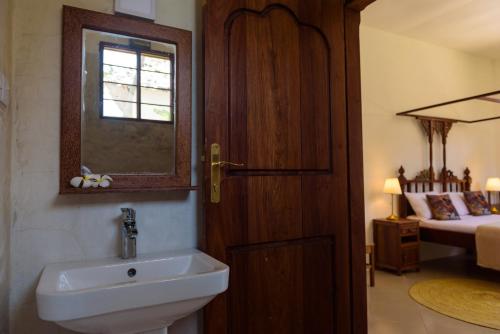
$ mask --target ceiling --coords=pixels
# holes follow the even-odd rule
[[[446,47],[491,58],[500,59],[500,0],[378,0],[362,12],[362,24],[368,26],[391,32]]]

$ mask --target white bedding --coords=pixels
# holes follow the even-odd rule
[[[420,226],[439,230],[443,230],[456,232],[469,233],[475,236],[476,244],[477,264],[480,266],[500,271],[500,258],[496,255],[500,253],[500,215],[495,215],[477,216],[468,215],[461,216],[461,220],[442,221],[431,219],[426,219],[416,216],[411,216],[407,218],[418,219]]]
[[[420,226],[425,227],[442,230],[458,232],[474,234],[476,230],[479,225],[495,223],[500,223],[500,215],[495,215],[477,216],[467,215],[465,216],[461,216],[461,220],[443,221],[431,219],[427,219],[416,216],[409,216],[408,219],[416,219],[420,221]]]

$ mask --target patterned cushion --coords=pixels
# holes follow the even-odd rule
[[[472,192],[464,192],[464,196],[466,204],[468,208],[472,215],[476,216],[489,215],[491,214],[490,207],[485,197],[481,191],[476,191]]]
[[[435,192],[413,193],[406,192],[405,195],[412,208],[417,216],[426,219],[432,219],[432,213],[429,206],[426,196],[429,195],[436,195],[439,193]]]
[[[433,219],[440,220],[460,220],[460,217],[456,209],[452,203],[450,196],[447,194],[440,195],[427,195],[427,199],[433,215]]]

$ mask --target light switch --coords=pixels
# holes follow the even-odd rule
[[[156,20],[156,0],[115,0],[115,12],[145,18],[152,20]]]

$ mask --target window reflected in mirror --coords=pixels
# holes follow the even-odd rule
[[[101,42],[101,61],[102,109],[101,113],[103,117],[158,121],[163,122],[173,122],[172,112],[173,100],[172,87],[174,59],[172,54],[161,52],[153,52],[139,48],[130,47]]]
[[[176,45],[87,29],[83,29],[82,117],[82,167],[99,174],[173,174],[175,169],[175,91]]]

